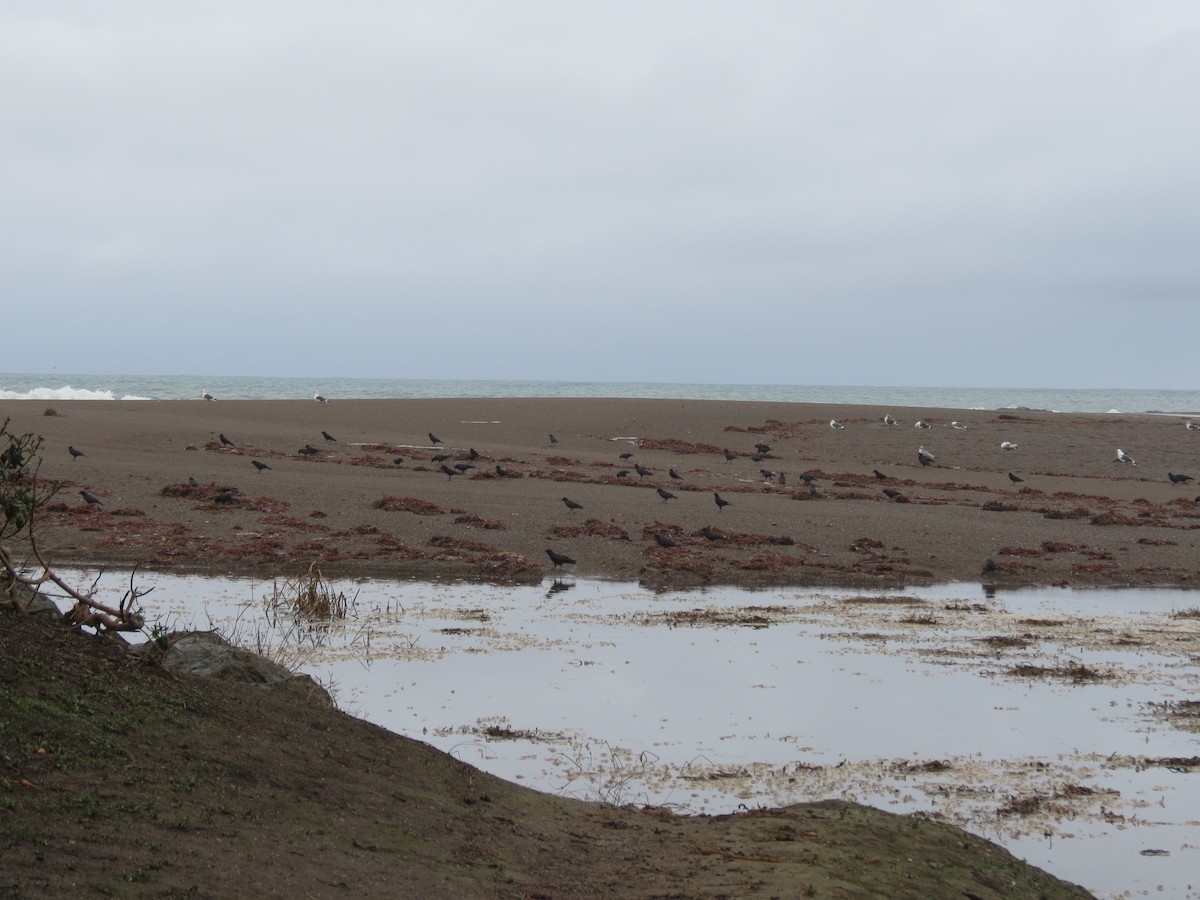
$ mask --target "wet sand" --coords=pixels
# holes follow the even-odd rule
[[[533,580],[559,572],[642,581],[652,585],[916,584],[956,580],[1019,584],[1193,584],[1199,571],[1196,530],[1200,523],[1200,486],[1172,483],[1167,472],[1199,475],[1200,436],[1171,416],[892,408],[814,404],[612,399],[452,399],[333,401],[0,401],[11,431],[45,437],[40,479],[60,487],[38,524],[38,545],[59,563],[139,564],[152,569],[293,575],[316,560],[327,574]],[[555,570],[547,547],[577,561]],[[918,464],[919,445],[936,455],[934,466]],[[1117,447],[1132,455],[1137,465],[1116,463]],[[474,465],[460,474],[446,476],[440,466]],[[78,491],[92,492],[103,505],[86,505]],[[677,544],[661,548],[656,533]],[[755,461],[759,442],[771,448]],[[730,504],[719,510],[714,491]]]

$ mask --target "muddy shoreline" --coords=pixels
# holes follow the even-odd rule
[[[330,575],[533,582],[556,571],[677,588],[709,584],[886,586],[957,581],[1017,584],[1190,586],[1196,582],[1200,487],[1167,476],[1192,473],[1200,439],[1176,416],[926,409],[721,401],[490,399],[287,401],[11,401],[0,404],[11,431],[44,436],[41,480],[60,489],[38,524],[38,545],[59,562],[212,573],[285,574],[316,560]],[[555,568],[547,548],[576,561]],[[919,446],[936,456],[929,466],[918,462]],[[1121,447],[1137,464],[1115,461]],[[102,502],[85,504],[82,489]]]

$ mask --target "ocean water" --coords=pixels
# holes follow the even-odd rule
[[[219,400],[251,399],[311,399],[317,391],[330,400],[347,399],[453,398],[468,397],[567,397],[642,398],[879,405],[931,409],[1028,409],[1086,413],[1161,413],[1200,416],[1200,390],[1013,388],[748,384],[688,384],[682,383],[325,378],[290,378],[223,376],[162,376],[57,374],[0,374],[0,400],[58,400],[69,399],[132,400],[200,400],[204,390]]]

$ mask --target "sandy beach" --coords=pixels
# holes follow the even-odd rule
[[[1005,584],[1193,584],[1199,571],[1196,530],[1200,525],[1200,486],[1170,480],[1168,473],[1199,475],[1200,435],[1174,416],[923,409],[675,400],[456,399],[331,401],[12,401],[0,403],[10,431],[44,436],[41,479],[60,488],[36,527],[38,546],[56,562],[292,576],[316,560],[327,575],[534,580],[564,573],[666,586],[720,583],[748,585],[896,584],[965,581]],[[576,560],[555,568],[547,548]],[[920,445],[937,457],[931,466],[918,463]],[[1137,464],[1115,461],[1121,447]],[[80,490],[102,501],[86,504]]]

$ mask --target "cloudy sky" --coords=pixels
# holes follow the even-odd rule
[[[1200,305],[1200,4],[954,0],[787,2],[486,0],[294,2],[5,2],[0,9],[0,287],[6,341],[0,371],[910,385],[1196,388]]]

